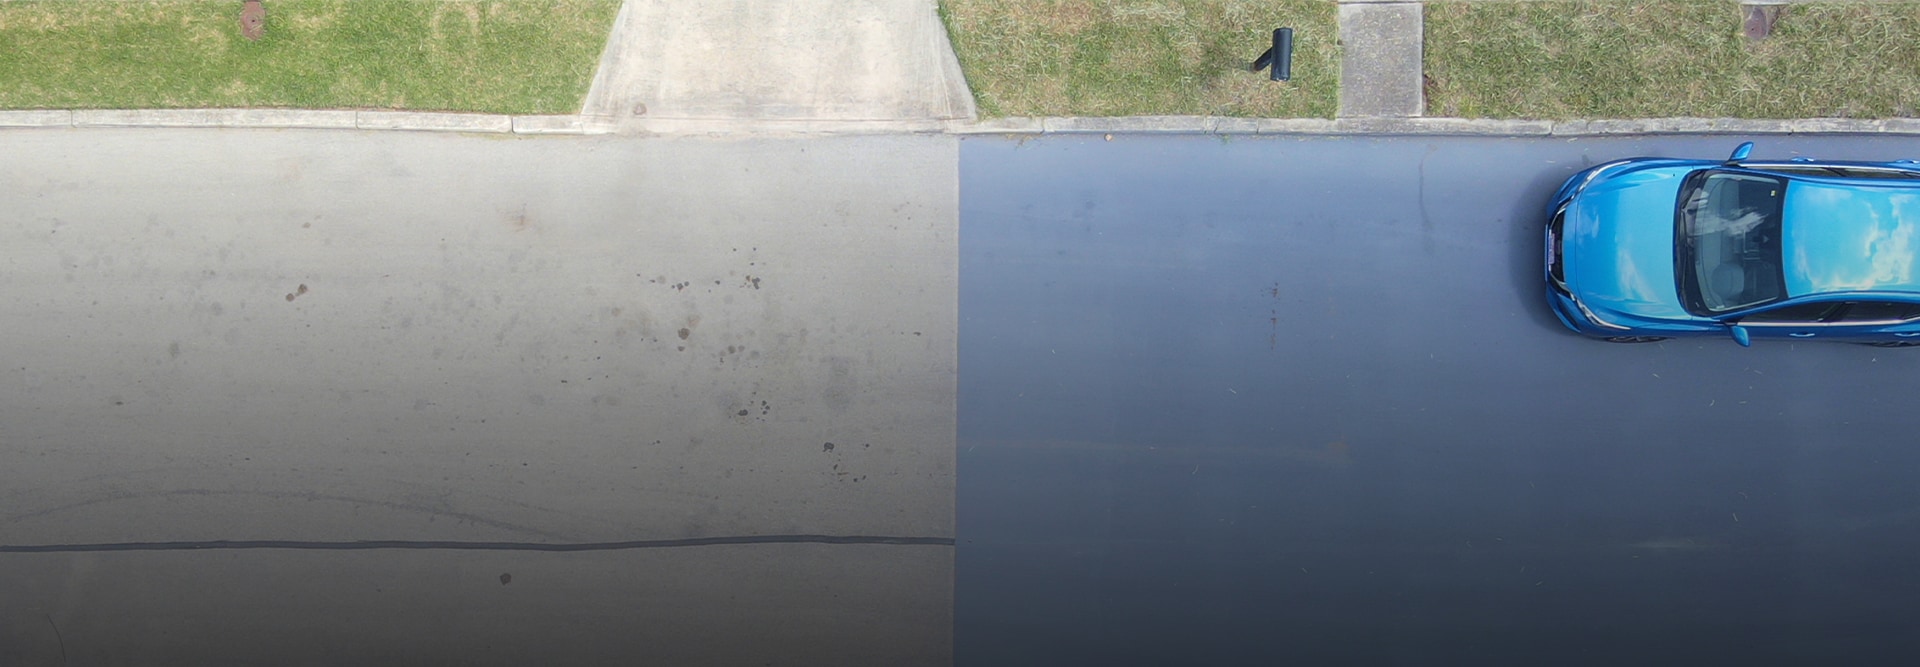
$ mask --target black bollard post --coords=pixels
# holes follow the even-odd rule
[[[1293,48],[1293,29],[1284,27],[1276,29],[1273,33],[1272,44],[1269,58],[1271,67],[1270,74],[1270,79],[1274,81],[1286,81],[1291,79],[1291,59]]]

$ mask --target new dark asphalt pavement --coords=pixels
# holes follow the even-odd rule
[[[1920,610],[1920,583],[1908,566],[1920,540],[1920,350],[1720,340],[1618,346],[1569,334],[1546,309],[1540,275],[1542,210],[1559,182],[1586,165],[1633,155],[1722,157],[1745,137],[1569,138],[1241,138],[1089,135],[1027,139],[970,138],[961,145],[960,358],[956,659],[959,665],[1362,664],[1751,664],[1808,661],[1858,664],[1920,648],[1907,629]],[[1761,137],[1755,157],[1920,158],[1915,139]]]

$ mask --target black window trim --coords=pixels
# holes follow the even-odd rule
[[[1920,321],[1920,314],[1904,319],[1890,319],[1859,321],[1850,321],[1846,319],[1858,302],[1875,301],[1883,303],[1906,303],[1920,307],[1920,303],[1911,303],[1899,300],[1879,299],[1855,296],[1828,297],[1791,304],[1782,302],[1758,307],[1736,315],[1722,317],[1721,321],[1745,327],[1855,327],[1890,326]],[[1813,303],[1838,303],[1840,307],[1824,319],[1815,321],[1769,321],[1747,322],[1747,318],[1770,311]]]
[[[1779,302],[1756,307],[1735,315],[1723,316],[1723,321],[1746,327],[1786,327],[1831,326],[1841,322],[1850,308],[1846,301],[1841,299],[1817,299],[1797,303]],[[1831,307],[1836,303],[1840,306],[1824,319],[1811,321],[1767,321],[1747,322],[1750,317],[1777,310],[1811,304],[1822,304]]]
[[[1811,178],[1825,178],[1867,180],[1885,180],[1920,179],[1920,170],[1902,168],[1873,163],[1768,161],[1762,162],[1743,163],[1732,166],[1776,176]],[[1846,174],[1844,170],[1866,170],[1898,174],[1898,177],[1864,176]],[[1822,170],[1825,174],[1810,174],[1793,170]]]

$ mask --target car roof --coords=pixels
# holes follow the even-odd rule
[[[1782,240],[1788,293],[1795,296],[1835,292],[1881,291],[1920,294],[1920,218],[1920,180],[1892,179],[1861,179],[1791,176],[1784,202]]]

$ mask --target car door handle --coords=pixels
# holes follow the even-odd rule
[[[1817,334],[1809,332],[1792,332],[1788,334],[1790,337],[1801,338],[1808,338],[1816,336]]]

